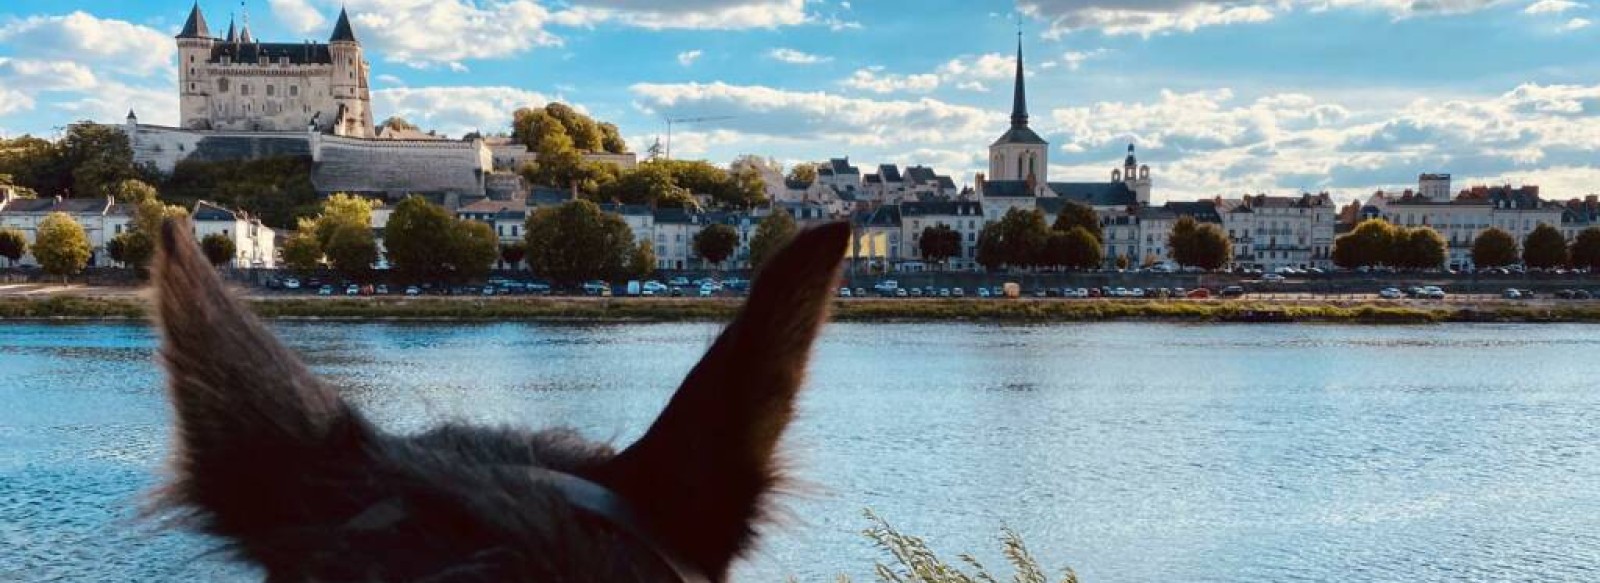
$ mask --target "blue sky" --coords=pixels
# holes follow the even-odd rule
[[[1032,125],[1051,142],[1051,180],[1103,180],[1132,141],[1152,168],[1158,199],[1326,189],[1347,199],[1380,188],[1410,187],[1419,172],[1453,172],[1459,183],[1541,184],[1547,197],[1565,198],[1599,190],[1600,102],[1600,29],[1590,24],[1600,10],[1583,0],[1024,0],[1020,2],[950,0],[248,0],[244,3],[206,0],[200,4],[216,34],[247,11],[255,37],[268,41],[326,40],[341,4],[348,5],[372,66],[375,109],[455,136],[472,129],[505,130],[511,109],[560,99],[620,125],[632,148],[642,150],[665,131],[662,117],[728,116],[732,119],[675,128],[674,154],[723,162],[749,152],[789,163],[847,155],[862,164],[929,164],[965,183],[982,167],[986,145],[1006,128],[1018,15],[1025,33]],[[131,106],[147,124],[175,122],[174,35],[189,11],[190,1],[10,0],[0,11],[0,134],[51,134],[77,118],[117,122]]]

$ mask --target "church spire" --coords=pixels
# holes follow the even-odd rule
[[[1026,127],[1029,122],[1029,115],[1027,111],[1024,72],[1024,66],[1022,40],[1022,34],[1019,30],[1016,64],[1013,111],[1011,117],[1013,127]]]

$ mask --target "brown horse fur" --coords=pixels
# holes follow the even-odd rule
[[[237,557],[263,568],[269,582],[428,581],[668,581],[674,578],[656,550],[615,524],[573,506],[541,476],[558,471],[604,486],[625,500],[660,547],[715,581],[725,580],[731,564],[753,544],[774,490],[784,479],[775,457],[815,338],[824,322],[849,235],[848,225],[836,223],[802,232],[761,272],[748,303],[712,345],[641,440],[619,453],[565,430],[528,431],[447,425],[417,436],[393,436],[375,427],[307,368],[228,292],[199,249],[186,221],[170,220],[164,225],[153,280],[176,428],[170,480],[156,494],[156,508],[179,513],[197,530],[222,537]]]

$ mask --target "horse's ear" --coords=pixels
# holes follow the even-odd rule
[[[810,349],[828,312],[851,231],[847,223],[834,223],[800,233],[768,263],[756,279],[750,300],[691,372],[646,434],[608,465],[601,480],[634,502],[662,534],[707,573],[722,573],[752,539],[754,524],[763,516],[763,497],[781,481],[780,464],[775,458],[779,439],[792,416],[795,395],[801,387]]]
[[[168,376],[169,395],[175,412],[176,441],[172,458],[172,478],[160,494],[160,504],[189,511],[201,518],[207,531],[248,543],[251,536],[305,520],[317,504],[300,485],[335,479],[314,475],[318,468],[338,466],[331,458],[359,455],[358,443],[368,434],[363,422],[227,291],[213,266],[202,255],[186,219],[168,219],[162,226],[158,254],[153,265],[154,295],[162,341],[160,355]]]

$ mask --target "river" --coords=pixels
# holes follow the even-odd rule
[[[948,556],[970,552],[999,567],[999,528],[1014,527],[1047,567],[1073,566],[1087,582],[1202,581],[1592,581],[1600,579],[1600,394],[1594,383],[1600,327],[1580,325],[1445,325],[1410,327],[1195,325],[1111,323],[1027,327],[966,324],[838,324],[821,341],[788,449],[806,488],[786,501],[787,518],[735,572],[740,581],[827,580],[841,572],[866,581],[879,554],[860,534],[868,507]],[[161,472],[170,418],[152,356],[154,332],[141,324],[0,323],[0,581],[260,580],[258,576],[209,554],[217,542],[154,528],[133,518],[142,492]],[[279,333],[380,425],[413,432],[444,420],[574,427],[590,437],[626,443],[641,432],[717,332],[706,324],[591,325],[279,323]]]

